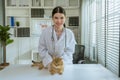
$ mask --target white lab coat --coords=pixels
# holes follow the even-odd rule
[[[64,30],[62,34],[59,39],[58,41],[57,38],[56,33],[52,26],[51,26],[49,27],[48,27],[42,31],[41,36],[40,34],[39,45],[38,50],[41,58],[43,62],[44,66],[47,66],[52,60],[51,54],[52,55],[59,57],[62,57],[64,62],[64,64],[71,64],[73,59],[73,54],[75,49],[75,45],[76,43],[75,38],[73,33],[70,29],[64,28]],[[65,47],[65,42],[66,42],[66,51],[64,51]],[[66,38],[65,37],[65,33],[66,35],[67,38]],[[54,42],[52,39],[54,38]],[[53,34],[53,38],[52,37]],[[67,39],[65,40],[67,41],[64,40]]]

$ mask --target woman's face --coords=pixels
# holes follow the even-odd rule
[[[62,27],[65,22],[65,15],[61,13],[55,13],[53,17],[52,16],[53,22],[55,27],[59,28]]]

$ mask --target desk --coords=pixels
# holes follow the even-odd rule
[[[101,65],[99,64],[75,64],[71,65],[65,65],[64,72],[62,75],[57,74],[53,75],[52,75],[48,72],[49,71],[45,69],[41,70],[37,70],[39,69],[36,67],[31,67],[31,65],[11,65],[0,71],[0,80],[119,80],[117,76],[112,73]]]

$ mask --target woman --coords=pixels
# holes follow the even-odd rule
[[[52,19],[54,24],[51,26],[50,26],[43,30],[43,31],[40,37],[39,44],[39,50],[38,48],[40,56],[43,62],[43,64],[46,68],[48,65],[48,64],[52,62],[52,56],[60,57],[63,58],[64,63],[67,64],[71,64],[72,62],[73,57],[72,57],[73,55],[76,42],[74,36],[73,32],[69,29],[66,28],[65,23],[66,15],[65,11],[62,7],[58,6],[57,7],[53,9],[52,14]]]

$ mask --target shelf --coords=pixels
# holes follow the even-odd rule
[[[6,6],[9,7],[29,7],[29,0],[6,0]]]
[[[69,0],[69,7],[79,7],[79,0]]]
[[[6,7],[23,7],[21,8],[28,7],[39,8],[39,7],[43,8],[47,7],[45,8],[54,8],[56,6],[60,6],[69,8],[69,7],[73,8],[71,7],[79,7],[80,2],[78,1],[80,0],[6,0]]]
[[[44,7],[54,7],[54,0],[44,0]]]
[[[74,16],[79,16],[79,8],[69,9],[71,8],[67,9],[66,10],[66,15],[67,17]]]
[[[6,2],[6,6],[12,7],[16,7],[17,5],[17,0],[7,0]]]
[[[15,27],[14,30],[15,34],[14,32],[15,37],[30,37],[30,28],[28,27]]]
[[[36,8],[32,8],[31,11],[31,18],[44,18],[44,9],[42,8],[40,9]]]
[[[20,26],[30,26],[29,19],[30,18],[23,17],[10,16],[8,16],[7,19],[7,25],[9,25],[13,27],[16,26],[15,22],[18,21],[20,22]],[[11,18],[13,17],[13,20],[11,24]]]
[[[68,7],[68,3],[67,5],[68,1],[69,0],[56,0],[56,6]]]
[[[29,16],[29,9],[25,8],[24,9],[22,8],[7,8],[7,10],[6,8],[7,12],[6,16]]]
[[[77,21],[77,25],[73,25],[74,19],[71,24],[70,20],[71,21],[70,17],[74,17],[78,16],[78,20],[79,18],[79,0],[6,0],[6,7],[5,5],[6,11],[6,20],[8,25],[12,25],[11,24],[10,18],[13,17],[14,17],[14,26],[10,26],[12,27],[16,26],[15,23],[17,21],[21,22],[20,23],[20,27],[31,27],[29,28],[33,31],[31,31],[31,36],[32,34],[35,35],[40,32],[35,32],[34,26],[36,26],[34,21],[36,21],[38,25],[38,23],[39,21],[44,20],[53,20],[51,19],[52,17],[52,9],[56,6],[61,6],[65,8],[66,12],[67,21],[65,22],[67,27],[74,27],[74,26],[78,27],[79,25],[79,20]]]
[[[29,0],[19,0],[18,5],[20,7],[29,7]]]
[[[40,7],[42,5],[41,2],[42,4],[41,0],[31,0],[32,2],[31,3],[32,7]]]
[[[72,16],[74,17],[69,17],[69,21],[67,22],[69,22],[69,26],[79,26],[79,16]]]
[[[32,31],[33,30],[34,32],[33,24],[32,24],[34,19],[34,21],[49,20],[53,20],[51,19],[52,17],[52,9],[56,6],[63,6],[61,7],[65,8],[66,12],[67,21],[65,22],[67,27],[74,26],[72,27],[76,26],[80,26],[77,24],[78,25],[73,25],[69,24],[72,23],[69,21],[72,21],[68,18],[73,17],[74,17],[78,16],[79,17],[79,3],[80,4],[79,0],[6,0],[6,21],[8,25],[11,25],[10,21],[10,17],[14,17],[14,24],[17,21],[21,22],[20,23],[20,27],[30,27]],[[15,24],[13,27],[16,26]],[[25,4],[27,6],[24,6]],[[78,23],[79,21],[79,20],[78,18]],[[21,6],[22,4],[23,6]]]

